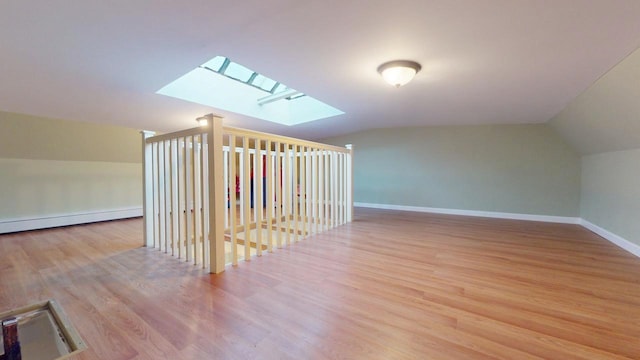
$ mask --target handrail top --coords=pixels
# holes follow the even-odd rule
[[[279,135],[274,134],[239,128],[223,126],[223,129],[226,134],[233,135],[248,136],[254,138],[258,138],[262,140],[279,141],[288,144],[299,145],[340,152],[349,153],[349,151],[346,147],[342,147],[333,145],[316,142]]]
[[[178,131],[154,136],[146,138],[145,141],[148,144],[168,140],[176,139],[182,137],[197,135],[202,134],[207,132],[209,126],[199,126],[192,128]]]
[[[247,136],[251,138],[257,138],[261,140],[277,141],[291,145],[307,146],[320,149],[345,153],[349,153],[350,151],[347,147],[343,147],[316,142],[279,135],[239,128],[223,126],[223,131],[225,134],[239,136]],[[148,144],[185,137],[203,134],[206,134],[209,130],[209,125],[205,126],[200,126],[192,128],[164,134],[154,136],[146,138],[145,141]]]

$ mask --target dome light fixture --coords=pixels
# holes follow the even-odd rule
[[[395,60],[384,63],[377,68],[377,70],[381,75],[385,81],[396,88],[406,84],[411,81],[416,74],[421,70],[421,65],[415,61],[405,60]]]

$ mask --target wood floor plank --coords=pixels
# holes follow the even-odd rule
[[[58,300],[90,348],[74,358],[80,359],[502,359],[640,359],[640,260],[580,226],[367,209],[357,209],[354,222],[229,268],[218,276],[157,250],[142,247],[142,222],[137,219],[0,235],[0,311],[51,298]]]

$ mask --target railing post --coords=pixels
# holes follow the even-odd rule
[[[154,218],[153,209],[152,160],[152,145],[146,143],[146,139],[155,135],[155,132],[142,130],[140,133],[142,137],[142,173],[143,203],[143,246],[153,246],[153,224]]]
[[[220,273],[225,270],[224,224],[225,208],[226,204],[224,184],[223,155],[223,131],[222,118],[211,114],[206,116],[209,124],[207,129],[208,147],[208,170],[209,192],[209,217],[210,231],[208,235],[209,241],[209,247],[210,273]]]
[[[353,188],[354,190],[353,181],[353,165],[354,147],[351,143],[344,146],[349,150],[349,154],[347,158],[348,163],[347,164],[347,222],[351,222],[353,218],[354,209],[354,205]]]

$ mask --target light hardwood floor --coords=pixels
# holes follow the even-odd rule
[[[220,275],[212,275],[156,250],[141,247],[141,220],[137,219],[14,234],[0,236],[0,311],[49,298],[58,300],[90,348],[76,359],[415,359],[640,359],[640,260],[577,225],[567,225],[363,209],[356,209],[355,222],[231,268]]]

